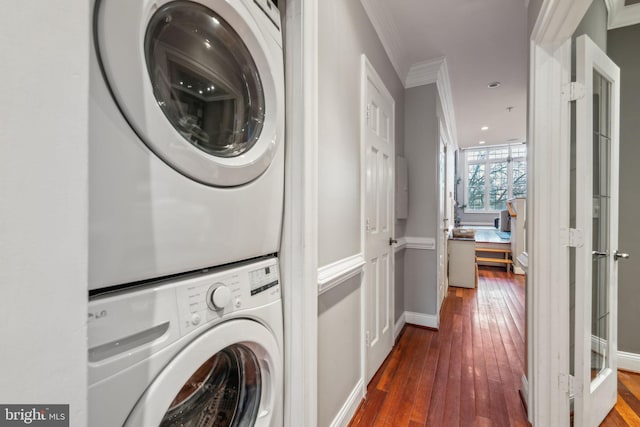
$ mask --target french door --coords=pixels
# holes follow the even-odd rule
[[[618,186],[619,142],[619,68],[586,35],[576,39],[576,88],[585,95],[577,96],[576,108],[575,173],[575,228],[582,238],[575,250],[575,324],[573,360],[576,386],[574,392],[574,426],[598,426],[615,404],[617,395],[617,261],[623,255],[618,253]]]

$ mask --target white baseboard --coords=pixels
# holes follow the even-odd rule
[[[404,316],[406,323],[427,327],[431,328],[438,329],[439,323],[438,315],[434,315],[419,313],[405,311]]]
[[[617,355],[618,357],[618,368],[620,369],[637,373],[640,373],[640,354],[630,353],[626,352],[618,351]]]
[[[394,326],[394,342],[398,337],[404,326],[406,322],[405,318],[406,314],[407,313],[403,313],[400,317],[396,322]]]
[[[347,400],[330,425],[332,427],[346,427],[349,423],[357,410],[361,402],[365,395],[364,382],[361,378],[350,394]]]

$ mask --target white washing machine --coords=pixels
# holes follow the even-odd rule
[[[89,289],[94,290],[222,265],[278,252],[282,218],[284,161],[284,85],[282,39],[278,9],[275,0],[96,0],[94,4],[94,26],[90,73],[89,138],[89,192],[90,198]]]
[[[267,259],[216,272],[196,274],[171,283],[148,284],[141,288],[104,294],[90,300],[88,329],[89,343],[89,425],[93,427],[190,426],[222,427],[229,426],[283,426],[283,323],[277,258]]]

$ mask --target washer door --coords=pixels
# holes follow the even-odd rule
[[[275,41],[262,34],[260,27],[243,1],[235,0],[168,1],[164,0],[102,0],[97,5],[95,15],[96,47],[106,81],[118,106],[135,132],[151,150],[173,168],[190,178],[208,185],[221,186],[238,186],[254,180],[268,168],[281,138],[283,106],[282,53],[278,56]]]
[[[197,427],[269,426],[276,406],[280,404],[282,378],[281,357],[275,338],[265,327],[256,322],[247,320],[234,320],[225,323],[200,336],[179,353],[149,386],[127,419],[125,426],[174,426]]]

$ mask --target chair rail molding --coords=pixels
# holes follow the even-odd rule
[[[318,295],[323,293],[345,282],[349,279],[363,273],[365,262],[364,253],[359,253],[354,255],[341,259],[318,269]]]
[[[404,238],[406,242],[406,248],[410,249],[427,250],[436,250],[436,239],[432,237],[414,237],[408,236]]]
[[[396,253],[402,250],[406,249],[407,245],[407,241],[405,237],[402,237],[397,239],[397,242],[394,247],[394,253]]]

